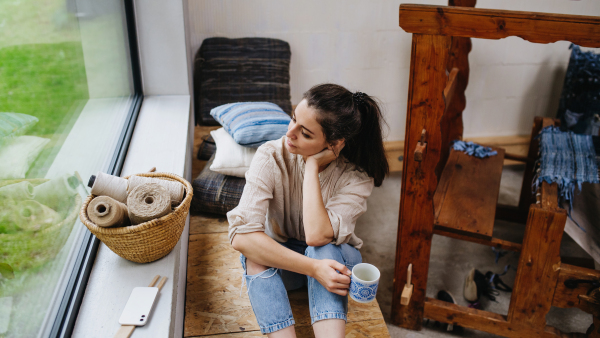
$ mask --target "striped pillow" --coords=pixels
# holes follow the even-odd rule
[[[287,131],[287,127],[291,119],[279,106],[273,103],[265,102],[243,102],[222,105],[212,109],[210,114],[215,120],[219,122],[238,144],[249,147],[258,147],[268,141],[278,139],[285,135]]]

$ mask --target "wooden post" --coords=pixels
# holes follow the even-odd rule
[[[451,38],[446,36],[413,34],[410,78],[404,153],[398,233],[394,285],[392,304],[393,322],[403,327],[419,331],[422,325],[427,277],[434,218],[433,196],[437,186],[436,167],[440,158],[441,138],[440,124],[445,108],[443,93],[447,80],[446,69]],[[410,303],[406,306],[401,306],[401,295],[406,283],[407,270],[409,263],[413,263],[413,293]],[[417,146],[423,129],[427,129],[427,151],[420,162],[415,161],[411,153]]]
[[[442,147],[441,158],[436,170],[439,177],[445,165],[449,155],[449,149],[451,142],[457,139],[462,139],[463,133],[463,124],[462,113],[466,106],[466,100],[465,91],[468,84],[470,68],[469,67],[468,55],[472,48],[471,38],[465,37],[451,37],[451,45],[446,70],[450,73],[455,68],[459,69],[455,81],[455,89],[452,98],[447,98],[450,102],[443,117],[441,126],[442,130]],[[476,0],[449,0],[449,6],[475,7]]]
[[[558,208],[546,208],[542,205],[534,204],[530,209],[517,271],[507,318],[513,327],[522,328],[529,328],[536,331],[541,335],[545,331],[546,323],[546,315],[551,307],[560,269],[560,246],[567,216],[566,210]]]

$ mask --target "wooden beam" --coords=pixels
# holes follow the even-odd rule
[[[591,288],[590,284],[581,283],[576,288],[572,289],[565,286],[564,282],[569,279],[591,280],[600,282],[600,271],[582,267],[575,266],[563,263],[561,263],[559,267],[559,274],[552,302],[552,306],[563,308],[579,307],[579,300],[578,295],[582,294],[586,295]]]
[[[548,326],[542,327],[542,331],[537,331],[531,327],[516,325],[508,321],[505,316],[491,312],[466,307],[430,298],[425,299],[425,317],[432,320],[455,325],[459,325],[466,328],[487,332],[506,337],[522,338],[523,337],[566,337],[558,329]]]
[[[513,155],[525,157],[526,156],[529,143],[529,136],[513,135],[515,136],[500,136],[484,137],[466,138],[465,141],[470,141],[487,146],[503,148],[507,151],[511,151]],[[389,166],[390,166],[390,172],[402,172],[402,163],[404,151],[404,141],[384,141],[384,147]],[[522,162],[507,159],[505,155],[504,165],[521,165]],[[443,118],[444,120],[448,115],[450,110],[447,110]],[[448,141],[448,148],[450,142],[457,138]],[[462,125],[462,118],[460,118],[460,122]]]
[[[476,38],[489,39],[500,39],[512,36],[517,36],[534,43],[551,43],[563,40],[570,41],[578,45],[588,47],[600,47],[600,18],[589,16],[554,14],[515,11],[429,5],[401,4],[399,15],[400,26],[407,32],[412,33]]]
[[[394,291],[392,301],[393,322],[405,328],[419,330],[422,325],[423,311],[434,219],[433,196],[437,186],[435,170],[440,158],[441,142],[440,122],[446,108],[442,92],[447,82],[446,69],[450,44],[450,37],[413,34],[412,49],[404,156],[395,265]],[[406,283],[408,264],[413,264],[412,282],[414,287],[411,302],[406,306],[401,305],[401,295]],[[423,128],[427,131],[427,152],[420,162],[415,161],[412,153],[420,139]]]
[[[511,153],[505,153],[505,159],[509,159],[520,162],[525,163],[526,163],[532,160],[530,160],[525,156],[520,155]]]
[[[530,205],[536,203],[536,199],[532,187],[533,177],[534,179],[535,162],[538,158],[539,149],[539,140],[537,137],[542,129],[551,125],[559,125],[560,121],[555,119],[549,118],[535,117],[534,119],[527,158],[529,159],[526,165],[519,201],[519,208],[524,212],[528,212]]]
[[[434,229],[434,234],[457,239],[471,242],[497,248],[516,252],[520,252],[522,247],[521,243],[516,243],[496,238],[492,238],[488,240],[477,237],[465,235],[453,232],[446,231],[436,226]]]
[[[459,69],[455,67],[451,71],[448,77],[448,82],[445,87],[443,92],[446,106],[446,110],[451,103],[454,98],[455,88],[456,90],[458,79],[457,81],[457,76],[459,72]]]

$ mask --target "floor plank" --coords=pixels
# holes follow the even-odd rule
[[[228,241],[227,232],[207,233],[191,235],[190,239],[188,257],[188,274],[186,300],[185,337],[190,337],[241,332],[247,336],[249,332],[259,330],[245,288],[241,290],[241,281],[242,269],[239,260],[239,253],[232,248]],[[370,338],[382,336],[376,330],[369,334],[371,328],[375,328],[385,324],[379,306],[376,301],[366,304],[358,303],[350,300],[349,307],[347,333],[354,337],[362,337],[368,334]],[[308,304],[308,296],[306,290],[289,292],[290,301],[299,332],[302,326],[310,327],[310,318]],[[387,334],[387,328],[383,331]]]
[[[379,319],[377,320],[371,320],[348,323],[346,326],[345,336],[349,338],[357,338],[366,337],[377,338],[390,337],[385,323],[383,319]],[[214,335],[210,337],[228,338],[251,337],[266,337],[258,330],[256,331],[249,331]],[[311,338],[315,337],[311,326],[300,326],[296,325],[296,333],[298,338]],[[192,338],[203,337],[201,336],[189,337]]]
[[[228,227],[229,225],[225,216],[212,214],[201,214],[197,215],[191,215],[190,220],[190,235],[199,234],[228,232]]]

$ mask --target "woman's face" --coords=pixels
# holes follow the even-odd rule
[[[287,150],[291,153],[306,156],[310,156],[320,152],[328,146],[321,126],[316,119],[317,114],[316,110],[308,106],[307,101],[303,99],[296,108],[289,125],[285,142]]]

